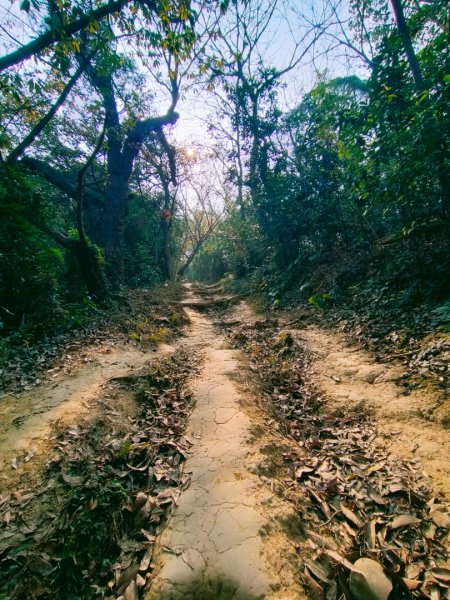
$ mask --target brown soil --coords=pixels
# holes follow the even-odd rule
[[[145,352],[130,344],[121,346],[92,348],[88,353],[89,361],[79,362],[70,372],[57,374],[53,381],[43,383],[32,390],[16,394],[8,394],[2,397],[0,403],[0,480],[3,486],[13,483],[21,475],[35,471],[48,457],[48,451],[52,445],[52,437],[54,429],[63,429],[75,424],[83,417],[93,419],[106,408],[95,399],[108,381],[136,373],[155,359],[173,352],[174,348],[165,344],[161,345],[157,352]]]
[[[293,558],[294,550],[282,528],[282,520],[293,511],[289,504],[278,497],[269,478],[258,476],[264,457],[261,450],[270,442],[277,447],[280,441],[268,433],[262,414],[255,409],[235,381],[241,379],[242,355],[232,349],[215,330],[210,319],[190,310],[189,315],[192,326],[188,335],[188,344],[204,351],[205,359],[202,371],[192,384],[196,406],[189,420],[187,435],[194,442],[186,466],[192,480],[190,488],[182,494],[178,507],[160,539],[156,555],[157,574],[146,598],[156,600],[207,600],[255,600],[259,598],[286,600],[300,600],[306,597],[299,583]],[[188,297],[184,304],[197,305],[194,298]]]
[[[261,319],[244,303],[236,304],[236,297],[216,296],[217,288],[203,288],[198,292],[188,287],[184,304],[191,322],[183,347],[204,356],[202,372],[190,381],[196,406],[189,419],[186,437],[192,444],[184,472],[191,475],[191,485],[179,498],[177,507],[158,541],[150,569],[155,565],[155,576],[148,574],[152,585],[139,593],[133,579],[127,599],[145,596],[148,600],[302,600],[307,597],[300,582],[299,569],[302,550],[294,541],[305,516],[295,509],[295,501],[301,499],[302,489],[287,488],[283,480],[283,455],[295,442],[282,436],[273,418],[255,401],[259,391],[258,373],[250,375],[246,357],[217,332],[211,319],[202,312],[234,305],[225,317],[231,322],[252,324]],[[393,454],[422,464],[435,490],[444,492],[450,499],[450,430],[443,427],[449,417],[449,404],[431,391],[418,390],[407,396],[397,380],[403,375],[401,367],[377,363],[369,353],[347,345],[340,335],[312,327],[289,331],[295,342],[310,352],[317,386],[323,391],[326,406],[345,412],[361,407],[373,417],[378,433]],[[113,406],[108,406],[108,381],[138,373],[156,358],[173,353],[177,346],[161,345],[157,352],[145,352],[130,344],[91,349],[85,362],[30,391],[3,397],[0,403],[0,427],[1,481],[4,487],[12,487],[19,478],[36,477],[54,444],[55,430],[70,428],[83,420],[99,417],[113,410],[126,428],[126,419],[135,409],[132,396],[120,395]],[[117,400],[123,404],[118,413]]]
[[[403,458],[421,460],[425,474],[430,477],[432,486],[436,491],[442,491],[450,500],[450,430],[443,425],[448,422],[450,414],[450,398],[442,399],[438,392],[424,389],[418,389],[407,395],[398,381],[405,372],[401,366],[376,362],[370,353],[347,344],[341,335],[313,327],[292,332],[297,342],[312,351],[316,382],[324,392],[328,406],[346,410],[353,410],[360,406],[372,413],[380,435],[393,453]]]

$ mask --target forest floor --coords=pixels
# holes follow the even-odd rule
[[[432,389],[425,387],[406,392],[400,382],[406,373],[403,365],[377,361],[371,353],[348,344],[340,334],[312,327],[293,333],[296,342],[311,349],[314,357],[313,364],[317,383],[326,396],[328,407],[337,409],[345,406],[347,410],[365,410],[376,424],[379,435],[394,454],[409,460],[420,460],[433,488],[444,493],[450,500],[450,430],[446,424],[450,415],[450,396],[446,397]]]
[[[401,383],[403,365],[377,362],[371,353],[348,344],[341,334],[315,325],[293,325],[291,314],[258,315],[245,303],[213,286],[187,286],[183,299],[151,322],[166,330],[175,305],[179,323],[190,321],[182,335],[156,347],[136,344],[136,336],[94,346],[73,346],[70,372],[48,370],[47,379],[32,389],[4,396],[0,404],[2,465],[0,507],[0,598],[111,598],[159,600],[334,599],[373,600],[420,598],[449,598],[450,578],[450,430],[445,427],[449,400],[429,388],[407,393]],[[151,341],[166,339],[152,328]],[[145,323],[136,328],[145,336]]]

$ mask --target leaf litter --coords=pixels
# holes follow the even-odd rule
[[[251,368],[259,378],[262,408],[270,413],[270,425],[292,441],[291,447],[283,454],[282,487],[287,498],[293,498],[304,524],[304,539],[293,542],[301,563],[301,577],[313,600],[373,600],[427,598],[433,600],[450,599],[450,514],[448,505],[443,497],[435,497],[421,471],[420,461],[406,461],[390,454],[379,440],[375,425],[365,411],[327,410],[324,397],[314,385],[311,358],[274,319],[247,324],[219,320],[217,325],[229,335],[235,347],[243,349],[249,359]]]
[[[38,340],[27,337],[25,333],[17,333],[4,340],[0,348],[0,393],[15,393],[31,389],[46,379],[52,380],[60,374],[68,375],[80,361],[87,363],[92,361],[92,351],[98,349],[109,349],[121,343],[128,343],[146,349],[154,347],[159,343],[180,335],[181,329],[187,322],[187,317],[182,307],[175,302],[180,296],[180,289],[175,285],[170,289],[164,286],[150,290],[130,290],[125,294],[116,296],[116,301],[104,310],[98,310],[83,322],[75,323],[70,331],[48,335]]]
[[[175,355],[157,362],[140,374],[113,380],[106,387],[100,402],[104,411],[101,417],[55,433],[54,449],[36,485],[24,484],[23,489],[6,492],[0,496],[0,563],[3,576],[0,580],[0,598],[140,598],[151,575],[153,547],[157,536],[177,502],[181,491],[189,485],[190,477],[182,468],[191,442],[183,434],[192,406],[192,400],[187,385],[187,379],[198,364],[198,359],[181,348]]]

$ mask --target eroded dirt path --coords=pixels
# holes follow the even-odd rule
[[[91,361],[0,404],[0,448],[5,466],[1,477],[16,485],[0,496],[0,556],[26,593],[5,597],[58,598],[67,585],[58,576],[69,539],[74,559],[69,568],[77,597],[125,600],[302,600],[306,598],[339,598],[350,583],[359,557],[365,557],[389,586],[395,586],[393,599],[434,598],[435,590],[446,590],[450,576],[448,504],[435,491],[449,491],[450,454],[449,433],[437,420],[445,406],[420,391],[406,397],[397,381],[400,369],[376,363],[370,354],[347,346],[341,336],[312,327],[286,331],[275,315],[256,316],[248,305],[231,296],[220,296],[220,289],[189,287],[182,303],[191,318],[183,339],[154,353],[126,344],[94,352]],[[352,590],[352,600],[368,600],[373,584],[368,584],[360,591]],[[432,478],[433,490],[422,480],[421,464]],[[95,530],[107,534],[89,546]],[[16,584],[5,579],[5,589],[13,590]],[[157,368],[154,358],[169,355]],[[33,559],[44,552],[46,558],[39,564]],[[15,471],[10,464],[13,456],[18,457]],[[385,567],[394,579],[381,574]]]
[[[0,555],[9,572],[1,590],[13,591],[19,571],[22,597],[54,597],[65,586],[59,575],[70,578],[70,590],[85,598],[104,597],[134,600],[138,598],[210,600],[245,599],[301,600],[306,598],[299,580],[294,548],[283,527],[294,508],[278,494],[276,480],[261,473],[265,447],[283,444],[267,425],[267,417],[256,408],[252,391],[245,395],[245,359],[216,330],[211,319],[197,311],[213,306],[217,308],[235,303],[235,298],[218,295],[215,289],[196,297],[188,288],[184,303],[191,321],[185,337],[172,345],[145,352],[130,344],[93,349],[87,361],[24,393],[4,397],[0,407],[0,448],[3,463],[0,502]],[[83,538],[86,527],[103,531],[94,545]],[[66,546],[70,548],[64,574],[59,567]],[[174,503],[179,505],[166,526],[166,513]],[[186,371],[193,397],[182,381]],[[33,557],[44,553],[45,559],[36,565]],[[203,360],[200,375],[196,370],[198,356]],[[48,551],[47,538],[59,542]],[[98,570],[103,561],[113,566]],[[173,360],[154,360],[172,354]],[[105,531],[105,519],[112,523]],[[193,403],[194,409],[184,430]]]
[[[156,554],[157,573],[146,600],[266,599],[293,600],[305,597],[299,585],[293,564],[288,555],[292,548],[280,528],[280,520],[291,512],[291,507],[276,496],[268,485],[254,473],[261,458],[260,444],[251,439],[251,432],[261,419],[254,413],[250,416],[246,410],[244,398],[234,380],[238,375],[241,358],[239,351],[231,350],[223,338],[217,334],[209,318],[189,309],[192,326],[188,337],[191,347],[204,350],[204,364],[201,374],[192,384],[195,406],[188,425],[187,435],[194,443],[184,471],[191,472],[192,481],[188,490],[182,494],[178,507],[161,536]],[[201,300],[187,298],[185,305],[200,306]]]
[[[78,364],[70,374],[60,374],[53,381],[44,383],[29,391],[16,394],[5,394],[0,401],[0,469],[2,481],[8,481],[12,467],[20,471],[25,468],[34,468],[36,463],[46,459],[46,451],[50,444],[49,436],[55,424],[64,429],[89,413],[93,418],[102,408],[99,404],[96,408],[92,403],[105,383],[115,378],[128,376],[139,371],[158,357],[166,356],[174,351],[173,347],[166,344],[161,345],[157,352],[145,352],[130,344],[120,346],[96,348],[89,353],[89,362]]]
[[[419,389],[407,395],[397,382],[405,370],[400,366],[379,363],[366,351],[347,345],[340,335],[313,327],[308,329],[293,332],[296,342],[313,352],[313,364],[317,383],[325,393],[327,405],[335,409],[354,410],[360,407],[372,413],[380,435],[393,453],[408,460],[417,459],[421,461],[425,474],[430,477],[434,490],[443,492],[450,500],[450,429],[443,427],[440,423],[450,412],[449,401],[442,401],[436,393]]]

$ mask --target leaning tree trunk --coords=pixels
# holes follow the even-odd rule
[[[183,278],[198,252],[201,246],[201,243],[196,250],[196,251],[192,252],[186,260],[184,264],[179,268],[177,275],[177,279],[181,280]]]
[[[416,87],[419,92],[425,89],[425,84],[421,69],[413,45],[412,40],[406,21],[403,8],[402,0],[391,0],[392,5],[397,25],[398,32],[402,40],[405,52]]]

